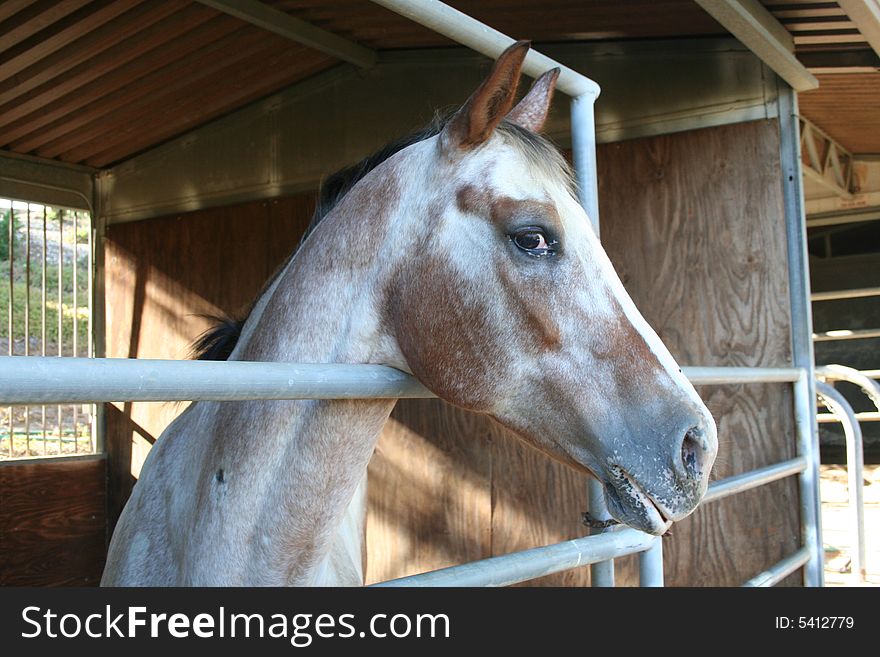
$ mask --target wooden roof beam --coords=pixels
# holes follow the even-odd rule
[[[701,7],[799,93],[819,87],[818,81],[795,56],[793,38],[783,25],[757,0],[695,0]]]
[[[871,46],[875,53],[880,54],[880,2],[876,0],[838,0],[839,5],[855,25]]]
[[[197,0],[205,5],[271,32],[355,65],[362,68],[370,68],[377,62],[377,55],[375,51],[320,28],[256,0]]]

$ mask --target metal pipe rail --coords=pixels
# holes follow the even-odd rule
[[[423,398],[435,396],[411,376],[388,366],[364,364],[303,364],[230,361],[226,362],[129,359],[13,357],[0,357],[0,403],[64,403],[126,401],[251,400],[385,398]],[[429,581],[448,582],[453,573],[463,574],[459,586],[472,582],[511,583],[583,565],[599,563],[623,554],[640,553],[640,571],[645,585],[662,586],[662,548],[657,538],[631,530],[643,538],[637,541],[619,530],[489,560],[487,574],[475,575],[479,562],[443,570],[443,576],[431,574]],[[761,382],[786,382],[800,384],[806,379],[800,368],[683,367],[683,372],[696,385],[739,384]],[[803,476],[808,470],[808,457],[803,454],[797,458],[713,483],[703,501],[709,502],[798,473]],[[418,583],[413,578],[406,578],[407,583]]]
[[[773,586],[798,569],[804,566],[809,561],[811,556],[809,548],[803,547],[790,556],[782,560],[770,568],[757,575],[746,582],[741,586],[746,587],[768,587]]]
[[[650,549],[660,538],[629,528],[621,528],[609,532],[476,561],[460,565],[378,583],[373,585],[377,587],[403,587],[407,586],[436,587],[454,586],[471,587],[506,586],[562,571],[567,570]]]
[[[378,583],[372,586],[418,586],[429,587],[460,586],[507,586],[558,572],[588,565],[593,565],[615,558],[637,553],[641,556],[652,553],[653,559],[640,559],[640,581],[643,586],[662,586],[662,539],[633,529],[617,526],[600,534],[499,556]],[[784,462],[715,482],[710,487],[702,503],[715,501],[805,471],[808,466],[807,457],[801,456]],[[659,574],[654,565],[654,558],[660,560]],[[804,547],[797,554],[806,553],[809,559],[809,549]],[[782,578],[804,563],[806,559],[782,576]]]
[[[843,426],[847,449],[847,465],[850,517],[856,541],[851,554],[851,570],[854,581],[858,585],[863,584],[866,578],[866,544],[864,526],[863,446],[861,430],[852,408],[841,394],[829,384],[817,381],[816,386],[817,394],[829,410],[836,415]]]
[[[819,366],[815,370],[816,376],[827,382],[832,381],[844,381],[860,387],[865,394],[872,402],[880,413],[880,385],[875,381],[864,373],[854,368],[835,364]]]
[[[880,412],[860,412],[853,415],[858,423],[866,422],[876,422],[880,421]],[[832,413],[821,413],[817,415],[817,423],[839,423],[839,418]]]
[[[192,361],[137,359],[0,356],[0,404],[41,404],[141,401],[201,401],[384,398],[428,398],[436,396],[410,375],[388,366],[368,364],[307,364],[231,361]],[[794,382],[801,373],[797,368],[756,368],[689,367],[682,370],[695,385],[738,384],[760,382]]]
[[[869,297],[874,296],[880,296],[880,287],[872,287],[870,288],[865,288],[842,290],[822,292],[813,292],[811,295],[811,301],[821,301],[838,300]]]

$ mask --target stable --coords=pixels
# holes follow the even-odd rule
[[[674,535],[588,556],[590,543],[574,543],[574,553],[541,552],[519,578],[489,559],[568,541],[612,540],[615,531],[584,539],[583,511],[604,518],[601,487],[522,444],[500,425],[435,399],[401,399],[370,462],[365,582],[376,583],[477,561],[437,582],[574,585],[647,583],[673,585],[822,584],[813,352],[798,92],[822,93],[816,75],[827,69],[876,77],[876,25],[855,21],[858,46],[826,36],[819,54],[788,25],[803,3],[689,2],[674,0],[620,4],[596,2],[452,2],[386,0],[334,3],[111,0],[73,3],[8,3],[0,12],[4,43],[0,51],[0,198],[10,199],[8,355],[181,360],[215,314],[240,315],[296,246],[313,216],[316,190],[326,176],[430,121],[436,109],[460,105],[513,36],[534,42],[524,72],[534,77],[562,63],[560,93],[544,131],[574,161],[583,202],[629,294],[699,390],[717,421],[721,446],[713,487],[702,507],[675,527]],[[110,534],[154,442],[184,406],[166,402],[200,398],[158,365],[129,375],[164,387],[160,394],[96,393],[84,368],[24,399],[33,409],[55,408],[58,451],[39,458],[51,441],[36,412],[8,412],[0,465],[2,584],[97,584]],[[51,350],[36,318],[55,293],[46,281],[26,275],[26,310],[15,309],[16,267],[42,250],[40,274],[57,276],[57,330]],[[72,351],[65,346],[65,267],[72,279]],[[57,221],[58,270],[50,270],[46,253],[52,221]],[[830,165],[811,176],[826,191],[840,169]],[[25,242],[15,240],[16,213],[27,224]],[[17,401],[12,385],[0,388],[0,403]],[[29,318],[23,335],[17,335],[16,311]]]

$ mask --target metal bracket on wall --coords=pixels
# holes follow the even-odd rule
[[[800,126],[802,159],[804,175],[832,191],[840,197],[849,198],[857,191],[853,174],[853,155],[809,120],[800,115],[799,120]]]

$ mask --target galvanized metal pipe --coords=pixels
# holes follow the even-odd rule
[[[497,57],[516,40],[490,27],[454,8],[438,0],[371,0],[374,2],[460,44],[464,45],[493,59]],[[597,97],[600,91],[599,87],[594,81],[532,49],[524,61],[523,71],[534,79],[552,68],[560,68],[561,72],[557,84],[557,89],[570,96],[575,97],[587,94]]]
[[[686,377],[695,385],[715,385],[757,383],[780,383],[797,381],[801,374],[802,370],[796,367],[776,368],[727,367],[683,367],[682,370]]]
[[[373,586],[392,587],[416,586],[431,587],[461,586],[469,587],[506,586],[550,574],[653,548],[656,537],[630,528],[625,528],[595,536],[590,536],[552,545],[531,549],[420,574],[379,583]]]
[[[822,366],[816,368],[816,375],[827,381],[845,381],[860,387],[865,394],[872,402],[879,412],[880,410],[880,384],[857,369],[841,365],[832,364]]]
[[[14,230],[15,222],[15,202],[10,203],[10,210],[8,228],[8,259],[9,265],[8,288],[8,353],[10,357],[14,354],[14,292],[15,234]],[[14,432],[13,407],[8,408],[8,437],[9,443],[8,454],[11,458],[14,454]]]
[[[121,401],[154,401],[296,399],[410,398],[434,396],[412,377],[396,369],[379,365],[357,364],[289,364],[285,363],[186,361],[130,359],[45,358],[35,357],[0,357],[0,404],[49,403],[60,404]]]
[[[876,422],[880,421],[880,412],[859,412],[854,415],[855,418],[860,424],[864,422]],[[831,413],[821,413],[817,415],[817,420],[820,424],[825,423],[838,423],[839,421],[838,417]]]
[[[655,536],[652,547],[645,551],[639,553],[638,557],[639,561],[639,581],[641,587],[664,587],[663,557],[662,538]]]
[[[30,285],[30,271],[31,249],[30,228],[31,204],[27,202],[25,228],[26,232],[25,251],[25,286],[24,327],[24,356],[30,356],[30,298],[31,294]],[[30,437],[30,407],[24,407],[25,456],[31,456]]]
[[[814,420],[815,406],[815,397],[814,378],[805,371],[794,385],[794,411],[797,453],[806,460],[806,468],[798,475],[802,542],[810,552],[810,558],[804,570],[804,586],[820,587],[824,586],[824,554],[821,529],[821,507],[819,469],[820,458],[817,425]]]
[[[820,301],[836,300],[860,298],[875,296],[880,296],[880,287],[865,288],[842,290],[823,292],[813,292],[810,299],[815,302]]]
[[[597,235],[600,235],[600,225],[598,201],[598,180],[594,107],[596,95],[584,94],[572,99],[570,112],[572,143],[572,152],[580,202],[586,212]]]
[[[809,562],[811,555],[811,550],[807,547],[803,547],[790,556],[782,560],[770,568],[757,575],[743,584],[742,587],[769,587],[773,586],[781,581],[786,577]]]
[[[72,346],[72,357],[79,357],[78,348],[78,227],[79,211],[72,212],[73,228],[73,249],[72,282],[73,333]],[[78,452],[79,442],[78,438],[79,410],[77,404],[72,407],[73,435],[74,454]]]
[[[817,381],[816,386],[817,394],[829,410],[839,417],[845,433],[847,452],[848,491],[851,524],[856,541],[851,553],[852,575],[857,584],[864,583],[866,576],[866,548],[864,524],[863,457],[862,433],[851,407],[843,396],[829,384]]]
[[[46,311],[47,307],[47,227],[46,206],[43,204],[42,215],[42,239],[41,262],[41,350],[40,355],[45,357],[47,348],[47,315]],[[44,403],[41,407],[42,445],[42,453],[45,457],[47,453],[47,431],[46,422],[47,418],[46,407]]]
[[[608,511],[603,484],[596,479],[591,477],[588,482],[589,513],[593,519],[601,521],[611,520],[611,516]],[[614,563],[613,558],[605,561],[600,561],[591,565],[591,587],[615,587]],[[591,535],[597,536],[613,529],[591,529]]]
[[[796,474],[801,473],[808,468],[808,461],[803,455],[792,459],[737,475],[714,482],[710,486],[702,501],[703,504],[715,501]]]
[[[133,359],[46,358],[0,357],[0,403],[24,404],[29,403],[66,404],[117,401],[163,401],[280,399],[425,398],[435,396],[411,376],[390,367],[366,364],[302,364],[226,361],[222,362]],[[683,368],[684,373],[699,385],[777,381],[787,380],[792,370],[773,368],[756,368],[747,376],[747,368]]]
[[[57,355],[63,358],[63,273],[64,269],[63,248],[64,210],[60,208],[57,209],[59,230],[58,239],[57,306]],[[58,453],[61,454],[63,439],[63,422],[62,407],[59,402],[57,407]]]
[[[793,366],[804,369],[804,375],[795,385],[795,407],[798,453],[810,459],[809,467],[800,476],[801,520],[804,545],[810,549],[810,559],[804,570],[804,583],[808,586],[824,586],[824,569],[821,534],[821,502],[819,492],[819,448],[815,401],[811,300],[803,190],[797,94],[781,80],[777,80],[777,98],[780,144],[780,157],[787,254]]]

